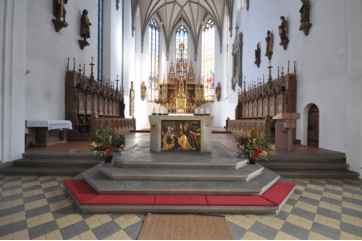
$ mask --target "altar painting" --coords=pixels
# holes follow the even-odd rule
[[[194,151],[201,151],[201,126],[200,121],[189,121],[191,120],[186,121],[174,120],[170,121],[170,120],[162,121],[161,144],[163,152],[175,152],[179,151],[183,152]]]

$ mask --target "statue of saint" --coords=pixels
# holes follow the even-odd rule
[[[264,54],[268,57],[269,61],[271,61],[273,54],[274,38],[274,37],[273,33],[269,30],[267,31],[266,44],[266,54]]]
[[[66,21],[66,16],[67,12],[64,5],[68,3],[68,0],[53,0],[53,14],[54,18],[52,21],[54,25],[56,32],[58,32],[63,28],[68,26],[68,24]]]
[[[240,88],[242,85],[242,65],[243,45],[243,33],[238,33],[236,36],[235,42],[234,42],[232,51],[233,59],[233,65],[232,88],[235,92],[236,89],[236,87],[239,83]],[[236,27],[237,33],[239,28],[237,27],[237,29]]]
[[[133,117],[134,117],[135,107],[134,109],[135,105],[135,95],[134,84],[132,80],[131,84],[129,96],[129,115]]]
[[[261,64],[261,48],[260,43],[257,43],[257,48],[255,50],[255,63],[257,66],[259,68]]]
[[[147,93],[147,89],[146,85],[144,81],[142,81],[141,88],[141,100],[145,100]]]
[[[89,42],[86,40],[89,39],[91,36],[90,31],[90,27],[92,24],[88,16],[88,10],[84,9],[86,10],[83,10],[80,22],[80,35],[82,39],[80,40],[79,41],[79,42],[81,49],[84,49],[84,47],[89,45]]]
[[[306,34],[304,35],[309,35],[310,27],[311,29],[312,25],[310,21],[310,18],[311,4],[309,0],[301,0],[302,2],[302,6],[299,12],[300,12],[301,18],[301,23],[299,30],[304,32]]]
[[[289,36],[288,38],[289,33],[288,24],[288,20],[283,16],[281,16],[281,25],[279,27],[279,32],[280,38],[281,40],[280,45],[283,46],[284,50],[287,50],[289,42]]]

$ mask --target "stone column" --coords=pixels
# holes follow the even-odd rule
[[[27,6],[28,0],[2,0],[0,3],[0,19],[5,21],[0,21],[0,98],[0,161],[5,162],[21,158],[25,148],[25,88],[26,78],[25,74],[26,58],[26,36]]]

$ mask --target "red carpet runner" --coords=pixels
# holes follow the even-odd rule
[[[99,194],[85,182],[80,180],[65,180],[63,184],[80,205],[120,205],[118,206],[127,205],[146,205],[163,206],[167,205],[174,206],[247,206],[270,207],[279,207],[288,197],[295,187],[294,183],[287,181],[279,181],[275,184],[262,195],[211,195],[158,195],[126,194]]]

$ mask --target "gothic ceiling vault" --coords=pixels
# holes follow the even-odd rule
[[[180,23],[183,23],[188,29],[196,51],[197,52],[199,40],[203,24],[210,19],[214,22],[221,41],[222,38],[224,19],[228,17],[230,29],[232,29],[232,16],[234,0],[132,0],[133,23],[138,8],[139,10],[141,21],[142,45],[143,45],[145,33],[148,25],[152,18],[156,19],[160,26],[164,35],[167,51],[168,52],[173,34]],[[223,46],[221,42],[219,46]]]

